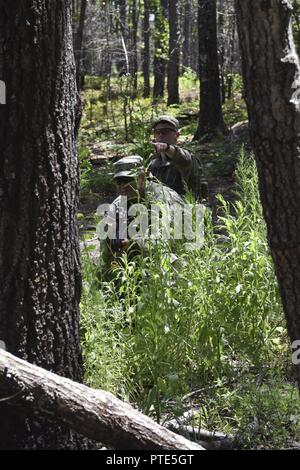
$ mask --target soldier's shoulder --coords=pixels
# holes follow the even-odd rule
[[[148,170],[154,167],[159,166],[160,162],[160,159],[158,155],[154,154],[150,157],[150,160],[148,164]]]
[[[179,150],[183,151],[188,152],[191,154],[192,154],[192,150],[186,146],[178,144],[177,144],[174,146],[178,149],[177,150],[181,151]]]
[[[158,200],[167,202],[176,203],[175,202],[180,204],[184,203],[180,195],[175,191],[162,183],[158,181],[154,181],[153,179],[149,179],[147,182],[147,188],[146,186],[147,195],[151,195],[153,199],[158,201]]]
[[[181,196],[174,190],[168,187],[169,186],[164,186],[163,190],[166,196],[171,203],[174,203],[183,204],[183,200]]]

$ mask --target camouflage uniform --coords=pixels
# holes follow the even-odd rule
[[[157,156],[152,156],[155,158],[150,163],[148,167],[148,172],[164,184],[175,191],[180,195],[184,195],[186,191],[185,184],[189,187],[189,181],[191,176],[192,166],[192,154],[187,150],[174,145],[176,152],[172,159],[164,154],[161,154]]]
[[[101,260],[102,258],[104,276],[109,279],[112,266],[118,261],[118,257],[122,254],[121,238],[119,238],[119,218],[122,214],[122,210],[123,206],[122,201],[123,196],[119,196],[111,203],[111,211],[107,215],[108,220],[111,216],[113,222],[116,213],[116,239],[112,240],[107,239],[100,242]],[[143,198],[141,198],[137,201],[127,201],[127,209],[128,211],[131,205],[138,202],[144,204],[149,208],[151,204],[166,204],[170,210],[174,209],[176,205],[183,206],[183,199],[172,189],[148,178],[145,184],[145,193]],[[142,236],[130,241],[130,246],[128,250],[128,254],[129,258],[132,258],[138,254],[147,252],[147,244],[149,240]],[[128,225],[135,219],[127,215]],[[171,222],[170,218],[173,211],[169,211],[169,222]]]
[[[164,184],[175,191],[180,195],[184,195],[189,189],[194,195],[197,200],[207,199],[207,183],[203,177],[203,172],[201,163],[199,158],[194,156],[187,150],[176,145],[170,144],[176,149],[175,154],[171,157],[169,157],[164,153],[157,155],[153,155],[153,159],[150,163],[147,170],[150,175],[152,175]],[[179,126],[177,119],[171,116],[165,115],[156,119],[152,126],[154,129],[157,124],[164,122],[171,125],[178,132]]]

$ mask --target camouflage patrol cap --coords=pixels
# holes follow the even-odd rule
[[[169,124],[169,126],[170,124],[173,130],[174,128],[177,132],[179,129],[179,124],[178,120],[174,117],[169,115],[162,115],[155,119],[152,125],[152,129],[153,128],[160,123],[164,122]]]
[[[143,166],[143,161],[142,157],[137,155],[130,156],[124,157],[117,161],[114,165],[115,172],[114,174],[114,178],[134,178],[143,172],[144,167]]]

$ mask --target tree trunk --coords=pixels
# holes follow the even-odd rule
[[[143,33],[144,46],[143,57],[143,69],[144,85],[144,89],[143,94],[144,98],[148,98],[150,95],[150,23],[149,19],[150,11],[150,0],[144,0],[144,10]]]
[[[183,34],[184,38],[183,39],[183,56],[182,61],[184,69],[185,68],[189,68],[190,66],[190,36],[191,30],[190,32],[191,14],[191,0],[185,0],[184,7],[184,15]]]
[[[121,37],[123,53],[118,61],[117,65],[120,76],[126,74],[124,73],[129,73],[128,47],[128,36],[127,21],[126,0],[118,0],[119,12],[119,22]]]
[[[130,72],[132,79],[131,78],[132,89],[131,93],[133,100],[137,94],[137,81],[138,67],[137,44],[138,22],[137,0],[132,0],[131,13],[131,24],[132,22],[131,34],[130,63]]]
[[[166,429],[136,410],[128,404],[121,401],[108,392],[93,389],[53,374],[19,359],[0,349],[0,384],[1,400],[5,400],[7,404],[19,410],[24,414],[33,413],[37,416],[44,417],[54,423],[60,423],[69,427],[94,440],[119,449],[134,449],[139,450],[154,449],[203,450],[200,446]]]
[[[169,0],[169,50],[168,73],[168,105],[177,104],[179,103],[179,57],[180,53],[179,44],[179,4],[178,0]]]
[[[167,55],[167,46],[166,42],[167,30],[168,4],[168,0],[160,0],[159,6],[157,8],[155,12],[155,29],[154,44],[155,48],[154,57],[154,81],[153,98],[155,102],[159,98],[164,98],[165,82],[165,78]]]
[[[262,2],[246,2],[242,0],[236,0],[238,26],[243,63],[243,71],[249,117],[251,139],[256,158],[259,180],[260,192],[268,233],[269,246],[273,258],[291,341],[300,340],[300,217],[299,213],[300,201],[300,91],[300,67],[293,40],[291,25],[291,4],[285,0],[270,0]],[[296,366],[299,388],[300,390],[300,365]]]
[[[217,29],[218,57],[219,71],[221,91],[221,101],[222,105],[225,104],[226,98],[226,86],[225,77],[226,71],[225,73],[226,51],[227,53],[225,44],[226,40],[226,32],[224,16],[225,16],[225,7],[223,2],[219,2],[218,7],[219,8],[217,18]]]
[[[80,16],[78,28],[76,35],[75,48],[76,75],[77,88],[79,88],[83,85],[82,70],[83,53],[82,49],[83,43],[83,37],[85,20],[86,16],[87,0],[81,0]]]
[[[221,104],[219,71],[217,47],[216,10],[216,0],[198,0],[199,9],[198,14],[199,42],[199,64],[200,86],[200,110],[198,127],[193,140],[197,140],[203,137],[210,138],[219,133],[226,133],[227,129],[223,118]]]
[[[198,74],[199,72],[199,54],[195,52],[199,50],[199,44],[198,21],[198,7],[199,6],[195,5],[195,0],[191,5],[191,24],[190,31],[191,29],[190,44],[191,42],[190,49],[191,53],[190,54],[190,65],[193,71]],[[196,0],[196,3],[198,3],[198,0]]]
[[[72,44],[71,13],[71,1],[39,0],[23,2],[0,0],[0,75],[7,83],[7,104],[0,108],[0,340],[4,342],[8,351],[35,364],[77,381],[82,381],[82,364],[79,337],[79,305],[81,286],[80,258],[76,217],[78,201],[79,178],[75,144],[76,94],[75,66]],[[5,404],[0,403],[0,449],[35,449],[80,448],[79,441],[65,429],[52,428],[34,419],[23,419]]]
[[[230,34],[231,32],[230,41],[230,71],[229,76],[227,79],[228,85],[227,98],[230,99],[232,98],[233,80],[233,74],[235,49],[235,45],[236,25],[236,20],[235,16],[233,16],[231,22],[231,29]]]

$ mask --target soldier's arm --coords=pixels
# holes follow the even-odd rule
[[[157,153],[157,154],[161,153],[165,154],[179,171],[183,174],[189,173],[192,166],[192,157],[191,153],[187,150],[183,149],[176,145],[170,144],[171,145],[161,142],[155,142],[153,144]]]
[[[170,159],[175,166],[180,170],[187,169],[189,169],[192,163],[192,157],[191,153],[187,150],[181,148],[176,145],[170,145],[170,147],[166,153],[166,154]]]

